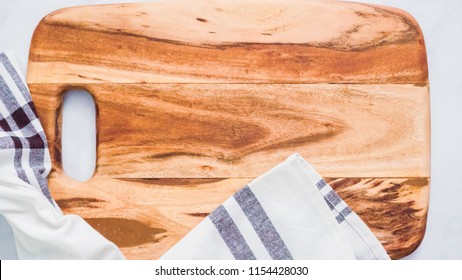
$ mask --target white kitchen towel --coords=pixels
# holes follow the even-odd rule
[[[98,233],[81,218],[74,215],[63,215],[59,208],[52,198],[48,189],[47,178],[51,168],[51,162],[45,135],[36,113],[28,88],[15,60],[10,53],[0,53],[0,214],[13,230],[0,232],[13,232],[17,252],[16,256],[20,259],[124,259],[123,255],[117,247]]]
[[[366,225],[307,162],[298,154],[294,154],[271,170],[250,183],[223,203],[164,255],[161,259],[276,259],[280,260],[291,259],[377,259],[388,260],[389,257],[383,247]]]

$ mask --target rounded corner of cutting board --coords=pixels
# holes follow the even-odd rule
[[[368,4],[364,3],[363,5],[367,5],[372,7],[376,7],[385,11],[389,11],[396,14],[400,15],[409,22],[412,27],[416,30],[420,38],[417,43],[419,44],[424,55],[422,57],[421,66],[425,71],[425,78],[426,76],[425,84],[429,85],[428,84],[429,80],[428,79],[428,61],[426,48],[425,37],[424,33],[417,19],[409,12],[403,9],[395,7],[376,4]]]
[[[425,224],[424,229],[414,235],[416,236],[414,243],[409,246],[409,247],[398,250],[388,252],[388,253],[393,260],[398,260],[409,256],[415,252],[416,252],[419,247],[420,247],[422,243],[425,238],[426,232],[426,224],[427,222],[425,217]]]

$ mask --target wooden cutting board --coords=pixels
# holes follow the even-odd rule
[[[53,165],[49,180],[51,192],[64,212],[79,214],[105,236],[117,244],[129,259],[157,259],[228,197],[248,183],[296,151],[305,157],[365,221],[383,244],[392,258],[400,258],[412,252],[422,240],[425,230],[429,196],[429,160],[430,152],[429,95],[426,53],[422,32],[414,19],[403,11],[387,7],[335,1],[232,0],[184,1],[76,7],[56,11],[45,17],[36,29],[31,45],[27,80],[48,138]],[[61,161],[61,110],[64,91],[75,88],[90,91],[97,105],[97,166],[94,176],[82,184],[71,179],[63,172]]]

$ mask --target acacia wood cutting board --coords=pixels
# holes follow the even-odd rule
[[[157,259],[228,197],[251,181],[296,151],[306,158],[370,227],[394,259],[411,253],[422,240],[425,229],[429,195],[429,93],[425,45],[421,31],[414,19],[403,11],[387,7],[335,1],[232,0],[184,1],[76,7],[56,11],[45,17],[36,29],[31,45],[27,80],[48,138],[53,165],[49,181],[52,194],[65,213],[78,213],[100,232],[119,246],[129,259]],[[97,166],[94,176],[87,182],[76,182],[65,175],[61,165],[60,122],[63,93],[77,87],[91,92],[97,107]]]

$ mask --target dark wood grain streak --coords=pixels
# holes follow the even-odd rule
[[[428,193],[429,178],[413,178],[398,180],[374,179],[361,187],[361,178],[346,178],[342,179],[328,178],[327,181],[350,206],[374,232],[379,236],[385,235],[380,239],[390,256],[397,259],[406,256],[415,250],[422,240],[418,237],[425,235],[427,211],[427,205],[417,201],[413,200],[411,195],[423,191]],[[374,189],[379,190],[377,194]]]
[[[104,200],[92,198],[84,198],[74,197],[76,198],[61,199],[55,200],[58,205],[61,209],[61,210],[66,211],[69,209],[81,207],[86,208],[97,208],[101,207],[100,204],[105,202]]]
[[[137,221],[127,219],[115,218],[86,218],[85,221],[100,232],[105,237],[121,248],[139,246],[148,243],[156,243],[165,237],[166,230],[159,228],[153,228]]]
[[[155,185],[168,186],[184,186],[182,185],[190,186],[194,186],[198,184],[216,183],[228,179],[226,178],[199,178],[201,179],[195,178],[118,178],[118,180],[129,182],[142,183],[148,185],[152,185],[157,186]]]
[[[188,213],[186,214],[194,217],[200,217],[204,218],[208,216],[210,213],[206,213],[208,212],[204,213]]]

